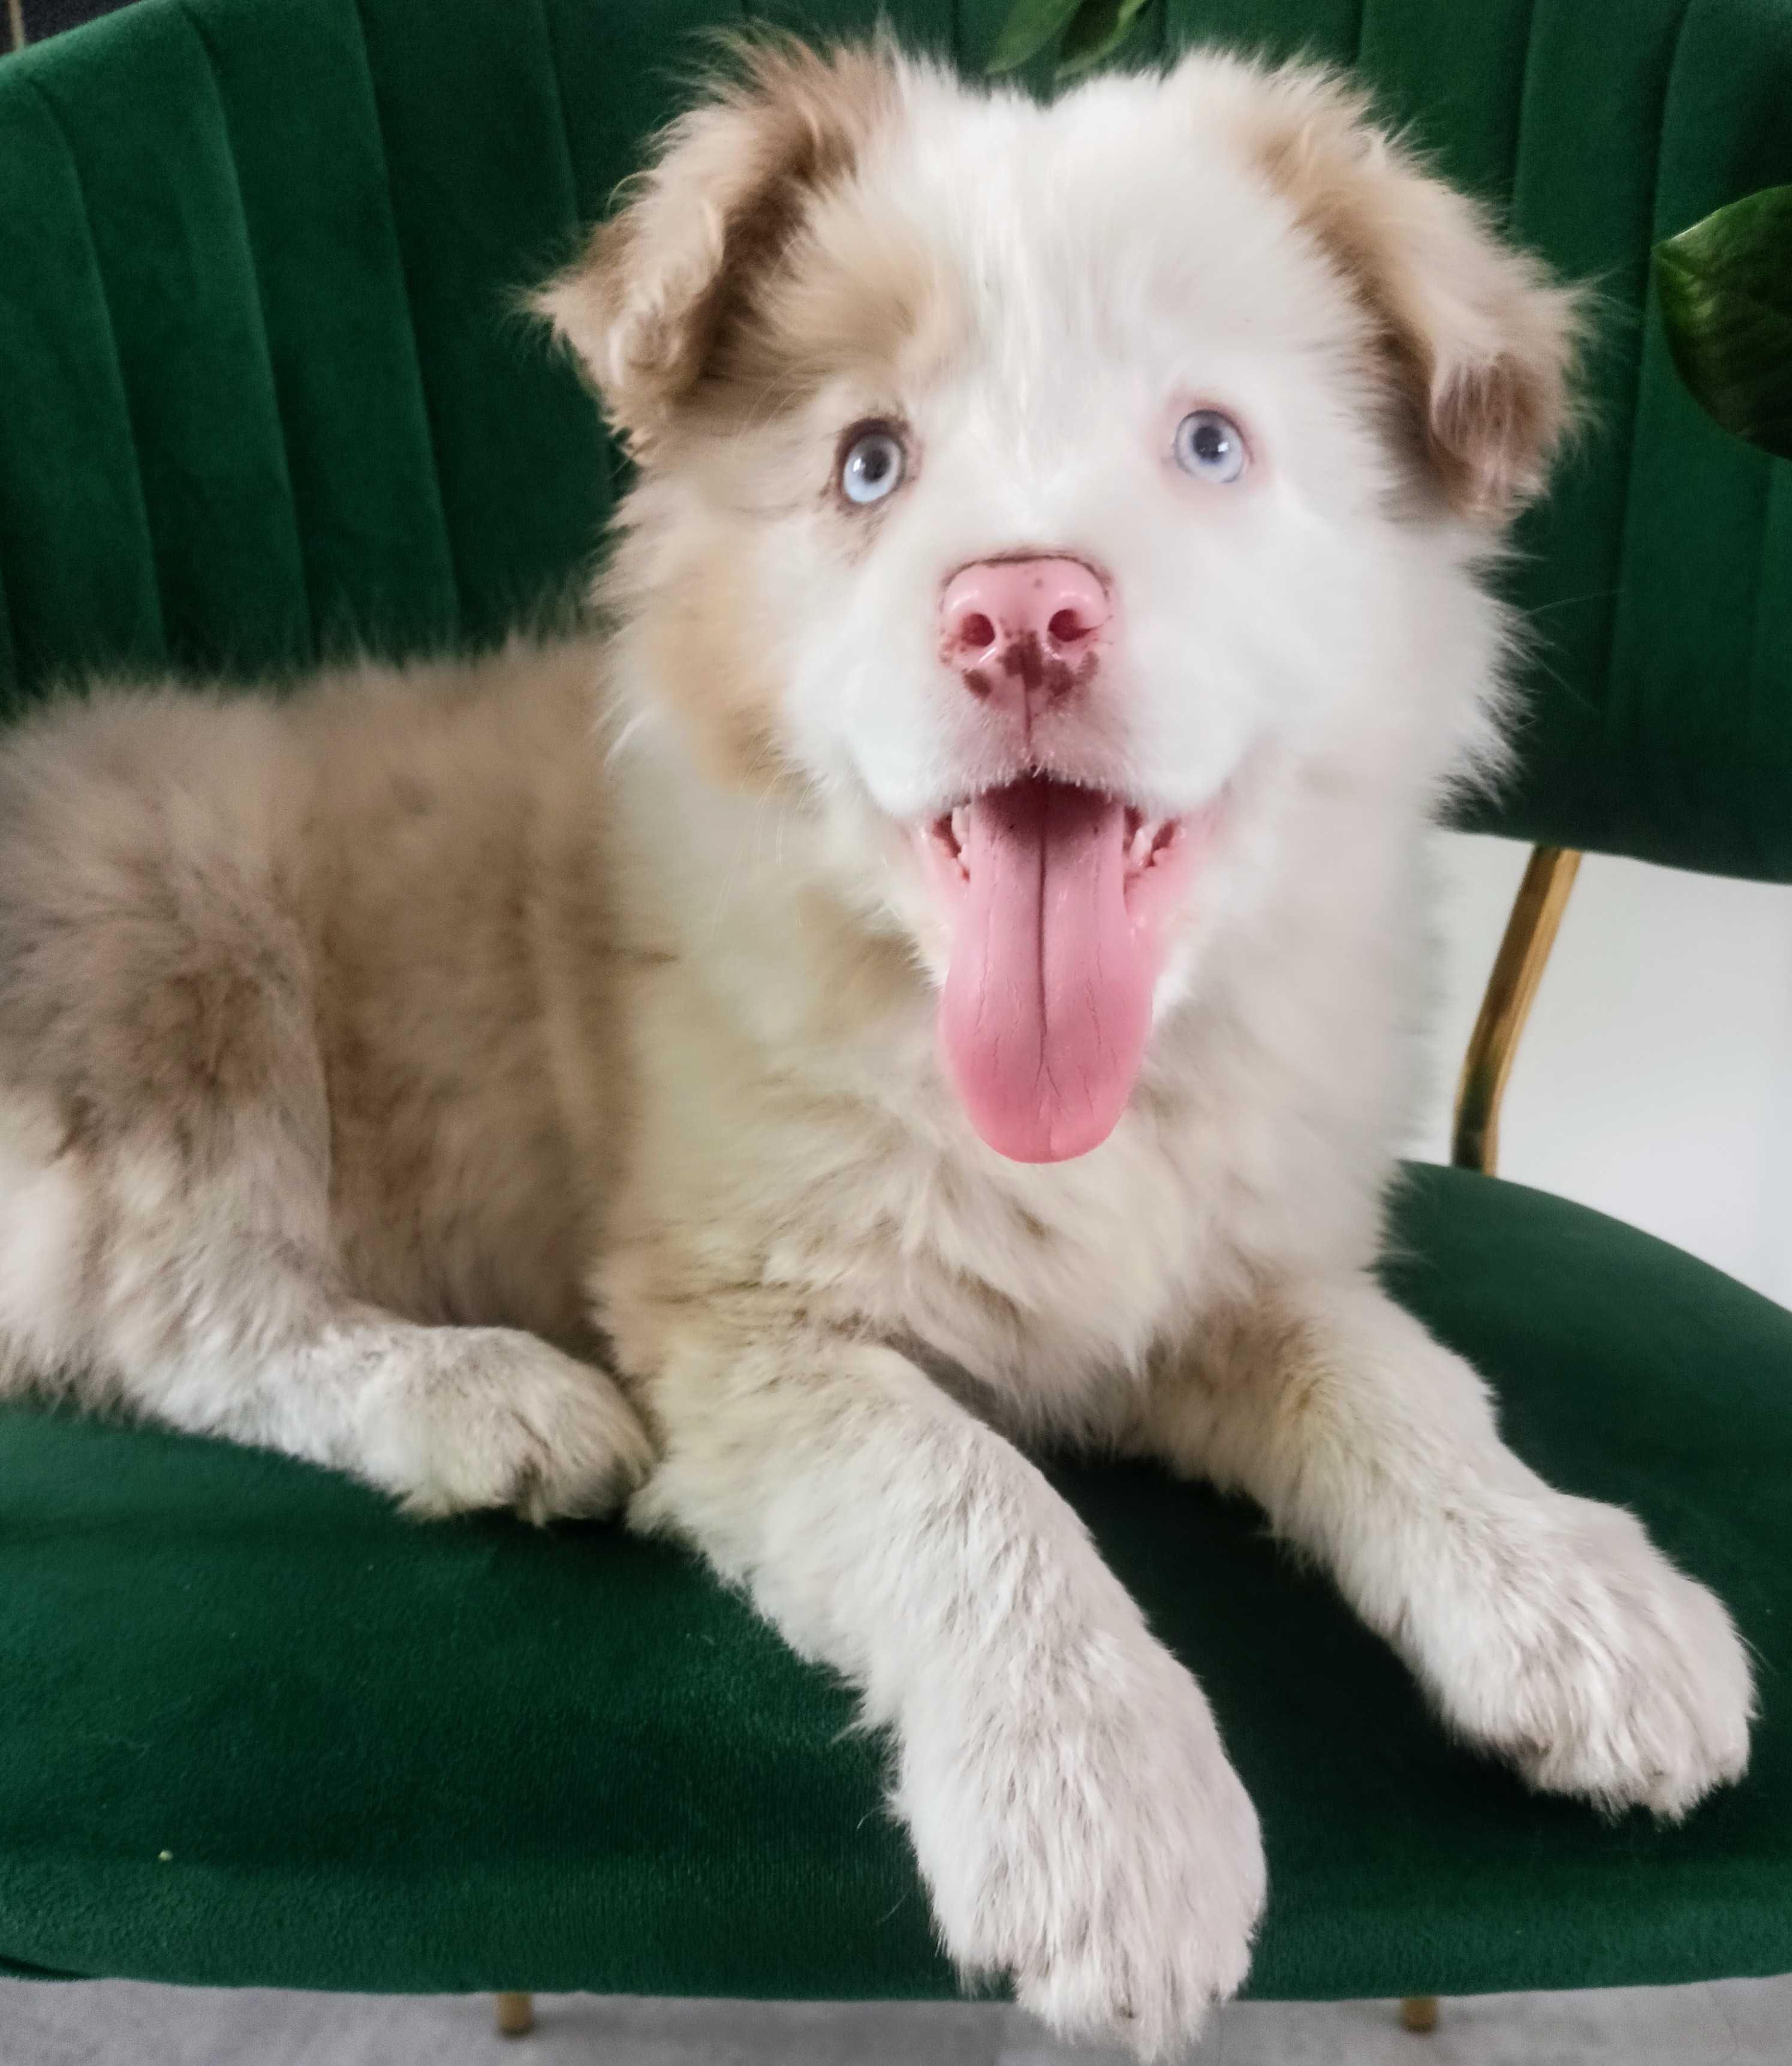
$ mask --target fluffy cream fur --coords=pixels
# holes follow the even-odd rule
[[[875,51],[824,59],[780,47],[684,119],[586,256],[543,297],[642,462],[604,587],[604,635],[454,666],[353,670],[286,703],[109,690],[44,713],[0,757],[0,1374],[354,1470],[426,1513],[509,1501],[534,1516],[613,1508],[697,1543],[800,1649],[849,1675],[894,1741],[896,1789],[948,1949],[967,1972],[999,1972],[1058,2028],[1170,2051],[1243,1978],[1265,1881],[1256,1824],[1196,1682],[1162,1648],[1019,1444],[1063,1439],[1131,1449],[1249,1492],[1406,1657],[1449,1724],[1547,1787],[1676,1816],[1745,1762],[1750,1679],[1725,1611],[1618,1513],[1555,1493],[1502,1446],[1479,1379],[1380,1294],[1369,1273],[1411,1066],[1419,837],[1447,781],[1491,758],[1506,625],[1481,579],[1513,503],[1540,481],[1565,420],[1573,304],[1321,78],[1198,55],[1166,76],[1104,79],[1047,108]],[[1169,815],[1222,803],[1218,834],[1164,965],[1143,1076],[1112,1138],[1078,1161],[1024,1168],[982,1144],[941,1076],[934,1019],[947,942],[906,831],[1022,768],[934,650],[941,583],[966,561],[1014,549],[1078,553],[1107,570],[1127,634],[1074,775]],[[1218,492],[1166,464],[1176,412],[1204,403],[1247,426],[1251,472]],[[835,492],[842,434],[867,418],[902,426],[909,476],[873,511]]]

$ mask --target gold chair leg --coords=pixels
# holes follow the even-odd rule
[[[1564,912],[1581,857],[1577,851],[1539,846],[1532,851],[1486,990],[1459,1080],[1450,1157],[1456,1166],[1494,1174],[1500,1105],[1515,1052]]]
[[[1575,850],[1539,846],[1532,850],[1486,991],[1459,1080],[1452,1139],[1452,1161],[1457,1166],[1494,1173],[1500,1105],[1515,1052],[1563,914],[1582,857]],[[1436,2030],[1440,2007],[1437,1995],[1406,1996],[1401,2003],[1401,2023],[1409,2033],[1429,2034]]]
[[[1453,1120],[1451,1160],[1455,1165],[1492,1175],[1496,1169],[1500,1107],[1514,1055],[1564,913],[1582,857],[1577,850],[1537,846],[1530,857],[1489,979],[1459,1080]],[[1439,1998],[1429,1995],[1405,1997],[1400,2006],[1402,2027],[1413,2034],[1429,2034],[1437,2028]]]
[[[497,2033],[506,2037],[519,2037],[529,2034],[535,2024],[533,1995],[526,1991],[500,1992],[497,1997],[496,2025]]]

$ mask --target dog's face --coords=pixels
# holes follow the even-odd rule
[[[793,792],[855,897],[894,911],[940,984],[942,1051],[978,1131],[1003,1153],[1034,1161],[1082,1153],[1106,1136],[1133,1090],[1155,1020],[1188,981],[1214,857],[1245,834],[1271,768],[1384,718],[1372,705],[1435,670],[1490,533],[1540,480],[1563,418],[1571,302],[1367,126],[1351,96],[1323,79],[1196,57],[1165,78],[1108,79],[1049,106],[974,93],[932,71],[868,52],[822,59],[787,49],[754,57],[744,79],[674,128],[653,171],[543,303],[578,348],[642,465],[613,579],[638,666],[720,780]],[[1491,658],[1474,609],[1458,625],[1479,680]]]

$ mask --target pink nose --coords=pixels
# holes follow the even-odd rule
[[[1093,674],[1112,615],[1107,591],[1094,569],[1080,560],[1063,557],[1037,557],[975,562],[960,569],[947,583],[941,602],[941,654],[974,695],[1002,708],[1022,715],[1063,699],[1083,686]]]

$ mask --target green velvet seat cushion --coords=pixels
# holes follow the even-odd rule
[[[883,1808],[881,1746],[849,1728],[851,1703],[683,1554],[600,1525],[534,1531],[503,1517],[417,1525],[346,1481],[282,1460],[171,1435],[11,1409],[0,1428],[0,1957],[14,1970],[360,1990],[553,1989],[825,1998],[949,1993],[906,1848]],[[1265,1822],[1273,1893],[1252,1990],[1275,1997],[1653,1983],[1792,1967],[1792,1315],[1651,1238],[1541,1193],[1447,1169],[1414,1169],[1397,1212],[1397,1294],[1494,1379],[1515,1446],[1563,1487],[1632,1505],[1683,1564],[1721,1590],[1758,1651],[1765,1712],[1749,1779],[1673,1831],[1546,1801],[1445,1738],[1392,1655],[1264,1538],[1255,1511],[1141,1467],[1064,1469],[1058,1474],[1160,1632],[1201,1676]]]
[[[518,617],[576,585],[613,496],[609,461],[590,402],[517,313],[518,293],[566,256],[675,100],[707,29],[748,19],[862,33],[878,17],[979,68],[1010,0],[144,0],[123,14],[0,63],[0,706],[67,670],[131,662],[209,672],[300,668],[351,642],[395,652],[497,638]],[[1743,447],[1709,423],[1676,380],[1646,290],[1649,246],[1743,192],[1792,180],[1792,5],[1762,0],[1146,0],[1125,55],[1149,59],[1203,38],[1353,66],[1394,117],[1555,265],[1600,289],[1587,436],[1526,529],[1510,580],[1531,627],[1519,775],[1482,826],[1678,864],[1792,881],[1792,466]]]

